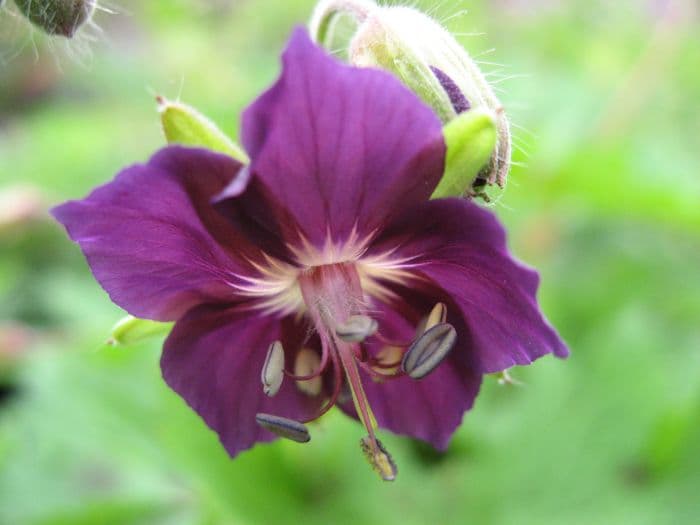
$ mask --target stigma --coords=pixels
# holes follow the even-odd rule
[[[372,467],[383,480],[391,481],[396,478],[397,468],[391,456],[377,437],[377,421],[371,408],[363,383],[362,371],[374,381],[382,382],[404,377],[419,380],[427,376],[441,364],[456,342],[457,334],[453,326],[447,323],[447,307],[438,302],[416,327],[416,336],[412,341],[402,342],[390,341],[382,335],[380,323],[370,315],[371,294],[364,290],[361,276],[354,262],[344,262],[311,267],[299,272],[298,283],[305,306],[304,315],[318,337],[320,348],[316,351],[304,345],[300,348],[284,348],[284,341],[271,341],[261,374],[262,387],[267,396],[276,395],[286,377],[294,381],[301,392],[310,396],[325,396],[326,400],[317,414],[305,421],[296,421],[269,414],[257,414],[256,419],[258,424],[279,436],[299,442],[307,442],[310,438],[306,423],[317,419],[337,404],[343,402],[343,393],[348,392],[358,418],[366,430],[366,435],[360,442],[362,451]],[[373,355],[366,347],[369,341],[381,344],[381,350]],[[292,371],[285,369],[285,355],[289,351],[294,367]]]

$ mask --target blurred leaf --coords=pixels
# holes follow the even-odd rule
[[[81,502],[79,509],[54,512],[52,516],[31,521],[31,525],[154,525],[160,523],[167,523],[168,510],[161,505],[144,502],[117,502],[108,501],[104,502]]]

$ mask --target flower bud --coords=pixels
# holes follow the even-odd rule
[[[450,181],[454,195],[457,182],[462,186],[457,193],[487,198],[483,190],[486,185],[504,186],[510,165],[511,143],[509,124],[500,103],[475,62],[448,31],[427,15],[413,8],[401,6],[379,6],[367,0],[324,0],[318,6],[311,23],[312,32],[320,43],[325,44],[328,39],[329,20],[343,12],[353,15],[359,25],[349,44],[349,60],[354,65],[364,67],[377,67],[391,72],[434,110],[443,123],[448,124],[460,115],[476,111],[493,119],[496,135],[495,144],[482,165],[473,167],[473,157],[470,166],[452,166],[469,174]]]
[[[14,0],[20,12],[34,24],[50,35],[59,35],[69,38],[73,37],[77,30],[91,18],[96,5],[96,0]]]

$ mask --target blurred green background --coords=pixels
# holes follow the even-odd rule
[[[492,0],[417,2],[449,26],[492,77],[515,124],[518,148],[507,191],[494,209],[508,226],[512,251],[542,272],[542,307],[573,349],[567,362],[548,357],[511,373],[525,386],[501,386],[492,377],[444,456],[402,437],[382,436],[400,466],[396,483],[383,484],[363,462],[358,448],[362,428],[338,413],[323,419],[307,447],[282,442],[258,447],[230,462],[213,433],[162,383],[158,367],[160,341],[123,348],[104,347],[109,328],[121,314],[93,280],[78,250],[45,212],[53,202],[80,197],[128,163],[144,160],[163,143],[153,99],[156,93],[195,105],[236,137],[240,111],[277,76],[279,54],[292,27],[307,20],[314,1],[111,0],[94,18],[101,29],[87,27],[75,41],[44,38],[3,7],[0,15],[0,525],[357,523],[444,524],[700,524],[700,83],[700,30],[696,0]]]

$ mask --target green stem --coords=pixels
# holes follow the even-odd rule
[[[343,15],[349,15],[353,17],[358,24],[362,23],[367,17],[372,10],[378,7],[374,1],[370,0],[322,0],[316,7],[312,15],[309,25],[310,36],[313,40],[326,49],[330,49],[332,46],[335,25],[339,17]]]

